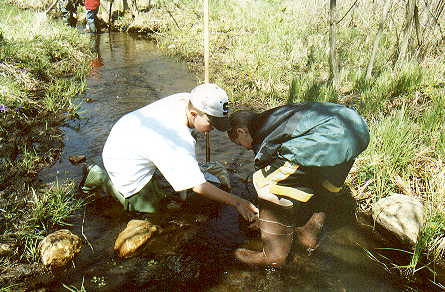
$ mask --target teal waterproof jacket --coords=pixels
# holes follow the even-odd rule
[[[355,110],[339,104],[318,102],[307,102],[301,103],[284,105],[258,114],[258,118],[248,126],[253,139],[253,149],[255,153],[255,168],[262,168],[268,165],[277,158],[282,158],[301,166],[310,167],[319,167],[334,166],[351,161],[367,148],[370,138],[369,129],[365,121]]]

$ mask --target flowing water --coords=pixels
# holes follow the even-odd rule
[[[296,247],[292,254],[289,267],[280,271],[269,269],[252,269],[235,262],[230,255],[231,248],[241,243],[260,248],[259,234],[246,231],[243,224],[239,226],[237,212],[226,206],[212,206],[208,208],[200,201],[184,205],[179,211],[169,210],[153,219],[165,229],[161,235],[155,237],[137,256],[127,259],[118,259],[113,252],[114,241],[130,219],[137,218],[147,219],[146,215],[127,213],[111,198],[103,194],[97,197],[72,219],[71,230],[84,240],[84,246],[74,265],[47,286],[56,291],[67,291],[67,287],[79,290],[83,287],[88,291],[300,291],[400,291],[397,279],[392,279],[382,266],[369,258],[365,251],[378,245],[355,225],[352,199],[338,199],[338,208],[321,241],[319,249],[310,256]],[[60,161],[39,175],[44,182],[63,181],[67,179],[79,181],[81,174],[81,165],[74,165],[68,161],[69,156],[86,155],[86,164],[94,163],[101,164],[101,151],[111,127],[122,115],[170,94],[190,91],[198,82],[183,64],[172,58],[163,56],[153,43],[140,37],[122,33],[92,35],[92,44],[97,49],[98,57],[93,63],[94,68],[88,80],[88,89],[77,98],[79,119],[69,121],[63,128],[65,135],[65,146]],[[252,187],[246,179],[253,171],[252,154],[229,141],[225,135],[211,132],[211,160],[223,162],[230,171],[233,185],[233,192],[247,198],[254,196]],[[198,156],[201,161],[205,161],[204,138],[198,137]]]

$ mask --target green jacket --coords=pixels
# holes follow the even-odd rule
[[[253,139],[253,149],[255,153],[255,167],[262,168],[278,158],[283,158],[299,165],[309,167],[313,166],[318,167],[333,166],[348,162],[356,158],[368,146],[370,137],[368,126],[362,117],[354,110],[342,105],[331,103],[308,102],[304,103],[292,104],[277,107],[259,114],[257,119],[248,127]]]

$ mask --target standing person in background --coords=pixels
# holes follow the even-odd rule
[[[203,84],[196,87],[190,92],[179,93],[171,95],[125,115],[118,120],[111,130],[103,149],[102,156],[106,172],[97,165],[90,166],[85,174],[81,188],[85,192],[103,189],[121,203],[126,210],[150,213],[157,213],[160,209],[160,202],[165,195],[160,192],[154,174],[157,168],[177,193],[191,188],[196,193],[212,200],[234,206],[241,215],[248,221],[255,221],[258,209],[250,202],[225,191],[206,181],[205,177],[196,159],[195,147],[196,141],[192,134],[192,128],[201,133],[210,132],[214,127],[222,132],[228,129],[228,98],[226,92],[215,84]]]
[[[76,14],[78,6],[82,4],[82,0],[59,0],[59,8],[61,12],[64,23],[69,26],[74,27],[76,26],[77,20],[75,16],[74,15]]]
[[[369,142],[369,132],[367,124],[357,112],[344,106],[331,103],[307,102],[281,106],[261,113],[245,110],[235,112],[230,117],[229,137],[234,143],[254,151],[256,171],[253,176],[253,182],[259,198],[259,224],[263,246],[263,251],[256,251],[240,248],[235,251],[235,255],[241,262],[252,265],[272,265],[281,266],[285,264],[292,245],[294,232],[298,242],[309,251],[318,248],[319,236],[330,210],[334,205],[335,194],[339,192],[357,156],[366,149]]]
[[[84,0],[84,4],[86,11],[86,22],[87,20],[85,31],[88,32],[95,33],[99,32],[97,20],[97,15],[100,4],[100,0]]]

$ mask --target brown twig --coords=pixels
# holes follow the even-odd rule
[[[178,24],[172,14],[169,10],[165,8],[165,9],[173,20],[175,24],[177,27],[178,28],[180,28]]]
[[[353,4],[345,14],[336,24],[339,24],[349,13],[359,0],[356,0]]]
[[[59,0],[55,0],[49,7],[45,12],[45,14],[48,14],[50,10],[52,10],[54,6],[58,3]]]

